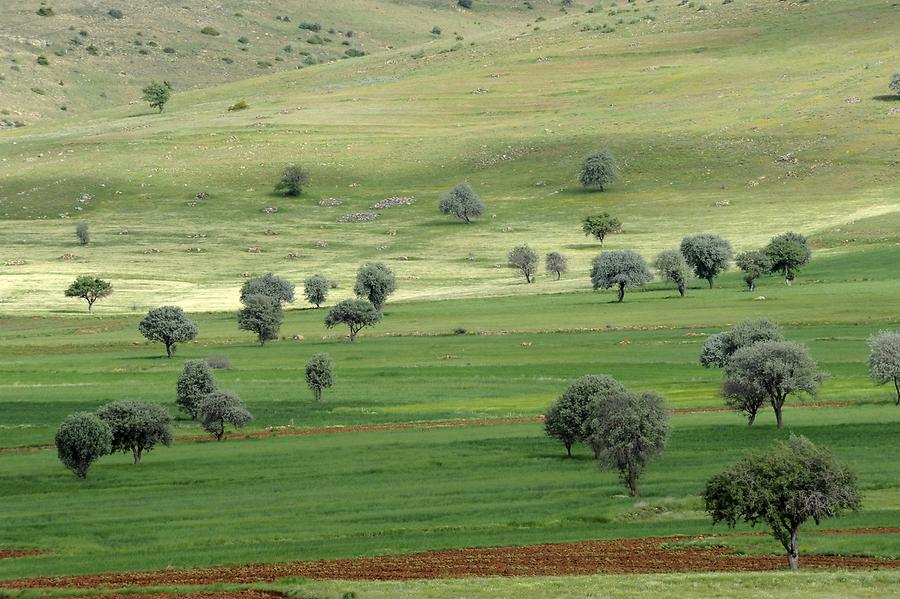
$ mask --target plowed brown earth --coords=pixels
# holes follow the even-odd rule
[[[245,591],[212,592],[149,594],[108,594],[88,596],[80,595],[80,599],[269,599],[285,597],[283,594],[273,591],[266,591],[249,590]]]
[[[566,575],[724,571],[760,571],[784,569],[785,558],[770,556],[740,556],[722,548],[663,548],[662,544],[675,541],[690,541],[690,537],[669,537],[596,541],[526,546],[443,550],[396,556],[280,563],[223,566],[185,570],[167,570],[60,577],[50,577],[0,581],[1,588],[120,588],[132,586],[197,585],[221,583],[248,583],[271,582],[287,577],[301,576],[316,579],[350,579],[395,580],[499,576],[551,576]],[[900,569],[900,560],[885,560],[863,557],[809,556],[801,558],[801,567],[837,569]]]
[[[26,557],[40,555],[44,554],[45,552],[38,550],[14,549],[0,549],[0,559],[9,559]]]

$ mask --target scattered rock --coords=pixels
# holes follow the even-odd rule
[[[523,348],[527,348],[525,349],[532,347],[532,342],[530,341],[524,341],[519,345]]]
[[[199,192],[194,196],[196,200],[204,200],[208,199],[208,193],[204,192]]]
[[[62,255],[57,259],[64,261],[73,261],[78,259],[79,258],[75,255],[70,253],[66,253]]]
[[[796,164],[798,161],[793,152],[788,153],[777,157],[775,161],[777,163],[785,163]]]
[[[628,339],[624,339],[619,342],[619,345],[628,345],[632,344],[632,341]]]
[[[716,201],[715,204],[717,207],[721,207],[730,206],[730,200],[726,199],[723,199]]]
[[[271,229],[266,229],[263,233],[264,235],[269,236],[276,236],[279,234]]]
[[[766,301],[766,297],[764,296],[758,296],[754,298],[754,301]]]
[[[317,240],[315,243],[315,247],[322,248],[327,248],[329,243],[325,240]]]
[[[319,201],[318,204],[323,207],[329,207],[341,205],[342,201],[335,198],[327,198]]]
[[[5,265],[6,266],[19,266],[24,265],[26,264],[25,260],[21,259],[10,259],[12,260],[8,260],[4,263]]]
[[[240,273],[239,272],[239,276],[243,278],[250,278],[252,275],[252,273],[248,271],[244,271]]]
[[[255,246],[252,246],[247,248],[248,253],[262,253],[262,251],[259,247]]]
[[[370,212],[357,212],[343,215],[337,218],[337,222],[369,222],[373,221],[378,217],[378,213]]]
[[[151,247],[153,248],[148,248],[143,250],[144,255],[145,254],[157,254],[161,252],[159,248]]]
[[[861,101],[860,97],[856,96],[851,96],[846,99],[846,103],[851,104],[856,104],[861,102]]]
[[[486,94],[484,93],[489,93],[489,90],[484,88],[479,87],[472,91],[471,93],[475,95]]]
[[[304,336],[299,334],[297,334],[292,336],[292,339],[296,341],[302,341],[304,340]]]
[[[413,204],[415,201],[414,197],[393,196],[380,201],[371,206],[374,209],[382,209]]]
[[[288,259],[299,259],[301,255],[299,251],[290,251],[287,255]]]
[[[123,229],[118,232],[119,235],[127,235],[129,234],[129,230],[127,229]]]
[[[264,213],[270,214],[277,213],[278,211],[278,207],[265,207],[263,210]]]

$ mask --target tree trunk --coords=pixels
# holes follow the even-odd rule
[[[173,348],[173,344],[169,342],[165,342],[165,346],[167,354],[167,357],[170,358],[172,357],[174,352]]]
[[[678,285],[678,290],[681,298],[685,296],[685,286],[684,282],[679,282]]]
[[[556,272],[557,276],[557,281],[560,280],[561,276],[561,272],[559,271]]]
[[[895,390],[896,388],[897,394],[897,399],[895,405],[896,405],[900,406],[900,379],[894,378]]]
[[[600,235],[599,238],[600,244],[602,249],[604,246],[604,235]]]
[[[351,326],[350,331],[350,341],[353,342],[354,342],[356,337],[357,331],[355,331]]]
[[[134,464],[139,464],[141,463],[142,453],[142,449],[144,448],[138,447],[137,447],[133,449]]]
[[[315,391],[315,399],[317,402],[321,401],[322,395],[322,391],[320,388],[316,388]]]
[[[470,224],[470,220],[467,215],[467,213],[463,213],[462,217],[465,224]]]
[[[755,411],[749,414],[747,426],[749,427],[753,425],[758,412]]]
[[[89,300],[88,301],[88,310],[89,314],[92,314],[92,308],[93,302]]]
[[[618,294],[618,301],[620,304],[623,300],[625,292],[625,287],[624,283],[620,283],[619,285]]]
[[[224,435],[224,426],[221,427],[216,433],[215,432],[217,441],[221,441]]]
[[[633,469],[629,468],[628,475],[628,484],[631,491],[631,497],[640,497],[639,492],[637,486],[637,478],[636,474]]]
[[[783,399],[772,402],[772,406],[775,412],[776,417],[777,429],[782,429],[783,427],[782,411],[783,405]]]
[[[532,282],[531,279],[530,275],[527,271],[523,271],[526,278],[526,282],[530,284]]]
[[[265,342],[265,338],[263,336],[259,336],[259,341],[260,347],[264,347]]]
[[[565,445],[567,452],[568,457],[572,457],[571,448],[571,443],[566,443]]]
[[[599,449],[594,445],[592,445],[592,447],[594,455],[594,459],[597,460],[599,459],[600,455]]]
[[[798,534],[799,526],[794,526],[791,531],[791,546],[787,557],[789,566],[792,571],[796,571],[799,566],[798,541]]]
[[[785,282],[788,287],[791,287],[792,285],[792,280],[789,278],[785,278]]]
[[[706,277],[706,279],[708,282],[709,287],[711,290],[714,286],[714,277],[710,276],[711,277]]]

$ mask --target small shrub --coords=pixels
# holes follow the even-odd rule
[[[37,87],[34,87],[30,88],[33,93],[40,95],[46,95],[46,91],[41,88]]]
[[[216,37],[221,35],[219,31],[213,27],[209,26],[201,28],[200,32],[205,35],[212,36]]]
[[[257,66],[261,68],[270,68],[274,65],[272,63],[267,61],[262,60],[258,60],[260,61],[257,61]]]
[[[165,47],[164,49],[163,47],[163,52],[167,54],[175,54],[175,49],[171,47]]]
[[[229,106],[227,111],[238,111],[248,109],[250,105],[244,100],[238,102]]]
[[[467,329],[462,327],[458,327],[453,330],[454,334],[458,335],[462,335],[467,333]]]
[[[47,66],[49,65],[49,61],[47,57],[43,55],[41,55],[37,57],[36,62],[38,65]]]
[[[237,41],[241,44],[247,44],[249,43],[249,39],[245,36],[240,36]]]
[[[125,16],[124,15],[122,10],[113,8],[108,11],[108,15],[113,18],[116,19],[121,19]]]
[[[365,52],[354,48],[350,48],[345,51],[345,55],[348,57],[360,57],[365,55]]]
[[[434,26],[430,32],[434,35],[438,35],[438,36],[442,34],[442,29],[438,26]]]
[[[209,356],[206,360],[208,366],[212,369],[226,369],[230,368],[230,360],[224,356]]]
[[[90,45],[86,47],[86,49],[87,53],[93,56],[95,56],[99,55],[99,50],[96,46],[92,45]]]
[[[316,34],[311,34],[306,40],[307,44],[320,45],[324,43],[323,39],[318,35]]]
[[[458,0],[457,2],[458,6],[459,6],[465,9],[471,9],[473,5],[473,1],[471,0]]]
[[[301,22],[298,27],[305,30],[316,32],[320,31],[321,27],[319,23]]]
[[[55,15],[53,8],[44,6],[39,8],[36,12],[39,16],[48,17]]]

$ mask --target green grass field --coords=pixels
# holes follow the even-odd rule
[[[699,494],[706,480],[745,453],[795,432],[829,448],[859,474],[864,507],[819,527],[832,530],[895,527],[900,515],[900,417],[891,386],[878,387],[868,378],[866,338],[879,330],[900,328],[900,191],[896,102],[885,95],[897,54],[897,5],[886,0],[743,1],[689,7],[659,2],[549,4],[478,0],[470,13],[446,3],[366,0],[296,3],[224,2],[220,11],[186,0],[182,8],[141,5],[115,23],[72,0],[59,0],[53,17],[37,17],[37,6],[0,7],[0,119],[25,117],[27,126],[0,132],[0,549],[37,549],[39,556],[0,560],[0,579],[212,565],[390,555],[443,548],[521,545],[579,540],[730,534],[704,514]],[[103,457],[80,482],[46,449],[64,416],[121,398],[160,402],[175,412],[175,383],[185,359],[225,356],[231,367],[215,371],[222,387],[238,392],[255,419],[243,432],[531,416],[531,422],[202,441],[197,423],[179,418],[173,447],[153,450],[138,467],[125,454]],[[263,586],[296,597],[495,597],[761,596],[888,597],[900,592],[895,570],[866,572],[734,573],[369,582],[288,580]],[[582,217],[604,210],[621,217],[625,231],[606,240],[608,249],[635,249],[649,259],[693,232],[720,232],[741,252],[789,229],[809,235],[814,254],[791,288],[769,276],[750,294],[734,270],[721,275],[714,290],[695,280],[684,298],[658,280],[614,303],[614,294],[590,292],[589,262],[601,249],[579,231]],[[645,473],[640,501],[629,497],[613,472],[598,471],[585,447],[569,460],[536,419],[573,379],[587,373],[609,373],[631,389],[660,391],[675,410],[670,448]],[[780,323],[787,338],[805,344],[828,376],[812,408],[789,399],[782,432],[767,409],[749,429],[740,415],[719,410],[721,371],[701,368],[697,359],[705,336],[751,316]],[[350,297],[358,265],[381,260],[396,271],[399,287],[378,324],[353,343],[323,325],[326,310],[290,305],[279,338],[262,348],[235,324],[239,288],[248,273],[274,272],[297,283],[319,271],[338,283],[327,303]],[[370,54],[296,69],[301,54],[262,70],[255,63],[297,41],[300,20],[354,32],[353,43]],[[896,533],[819,534],[810,522],[801,532],[801,553],[900,559]],[[170,360],[136,328],[148,307],[179,304],[198,322],[200,334]],[[525,242],[539,251],[568,253],[571,271],[559,281],[542,272],[530,286],[505,266],[508,249]],[[582,156],[596,147],[610,147],[621,164],[621,179],[603,194],[581,191],[575,176]],[[440,193],[467,179],[488,205],[485,216],[468,227],[437,212]],[[171,72],[181,84],[164,114],[130,103],[144,80]],[[88,316],[84,302],[62,297],[66,285],[85,272],[110,280],[116,291]],[[337,384],[316,404],[302,377],[306,360],[324,350],[335,359]],[[35,54],[61,46],[83,26],[107,44],[92,63],[79,49],[35,67]],[[271,192],[281,169],[292,162],[308,168],[312,182],[298,199]],[[373,223],[338,223],[337,218],[392,196],[414,196],[413,205],[381,210]],[[739,553],[780,555],[780,545],[768,535],[716,538]],[[161,43],[151,55],[136,55],[136,31]],[[90,222],[92,243],[79,247],[73,233],[77,222]],[[230,47],[248,26],[257,35],[244,53]],[[62,596],[68,592],[0,591],[2,597]],[[58,85],[64,90],[32,99],[29,87]],[[243,98],[251,109],[228,113],[227,106]],[[14,36],[52,41],[41,50]],[[197,33],[206,24],[223,31],[219,38]],[[177,46],[175,57],[161,54],[164,39]],[[237,59],[223,70],[220,53]]]

